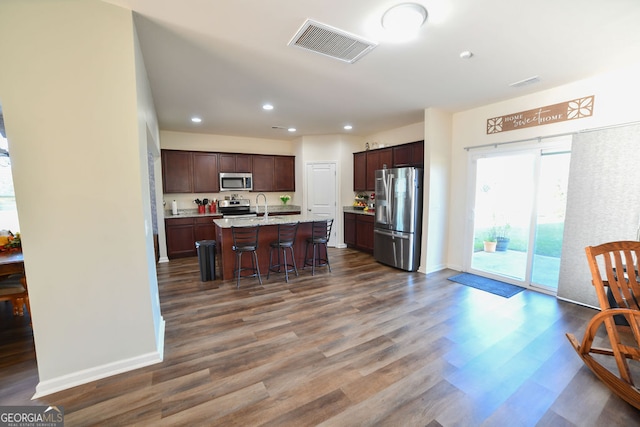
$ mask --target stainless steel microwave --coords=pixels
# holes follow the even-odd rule
[[[220,191],[252,191],[252,182],[253,182],[251,173],[219,173],[219,181]]]

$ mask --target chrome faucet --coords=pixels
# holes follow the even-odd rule
[[[263,193],[259,193],[256,197],[256,207],[258,204],[258,200],[260,196],[263,196],[264,198],[264,219],[266,220],[268,216],[267,199],[265,194]]]

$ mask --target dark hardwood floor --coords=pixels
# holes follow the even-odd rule
[[[370,256],[350,249],[331,249],[332,274],[323,269],[313,277],[308,269],[286,283],[282,276],[274,275],[260,287],[255,279],[243,280],[237,290],[234,281],[200,282],[196,257],[158,265],[162,312],[166,322],[165,362],[77,387],[36,400],[30,400],[38,380],[28,317],[15,319],[2,302],[0,344],[0,405],[62,405],[67,426],[153,425],[328,426],[377,425],[392,426],[640,426],[640,412],[614,395],[584,366],[564,335],[569,331],[580,337],[595,310],[560,301],[545,295],[525,290],[509,300],[446,280],[456,272],[445,270],[428,276],[403,272],[375,263]]]

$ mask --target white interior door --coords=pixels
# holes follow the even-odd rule
[[[328,162],[324,163],[308,163],[306,167],[306,180],[307,186],[306,190],[307,208],[307,212],[311,214],[334,219],[329,246],[335,246],[337,233],[340,221],[337,215],[337,187],[336,166],[335,162]]]

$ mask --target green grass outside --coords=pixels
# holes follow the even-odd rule
[[[549,223],[547,224],[540,224],[537,231],[535,249],[535,254],[543,256],[555,257],[559,258],[561,255],[564,223]],[[516,228],[512,227],[509,234],[510,240],[508,248],[510,250],[525,252],[527,251],[528,230],[520,228]],[[476,234],[481,237],[475,239],[474,244],[474,251],[483,251],[483,236],[487,235],[488,230],[481,230]]]

